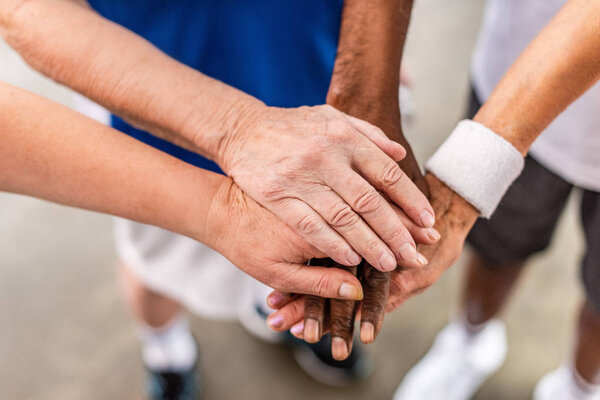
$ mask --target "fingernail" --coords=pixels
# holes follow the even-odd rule
[[[422,227],[432,227],[435,223],[435,218],[431,211],[427,210],[423,210],[420,215],[420,219]]]
[[[290,331],[294,336],[298,337],[302,337],[302,336],[304,329],[304,321],[303,321],[291,327]]]
[[[339,289],[338,294],[341,298],[351,300],[362,300],[363,296],[362,289],[348,283],[342,283]]]
[[[269,295],[267,299],[267,303],[269,307],[274,309],[278,307],[278,305],[282,303],[285,298],[285,296],[279,292],[275,292],[270,295]]]
[[[441,238],[441,234],[435,229],[434,228],[430,228],[429,230],[428,228],[428,237],[432,240],[437,241]]]
[[[393,271],[396,267],[397,266],[395,257],[390,252],[386,251],[380,257],[378,261],[381,269],[386,272],[389,271]]]
[[[357,254],[357,253],[353,251],[349,251],[347,254],[347,259],[350,264],[354,266],[354,265],[358,265],[362,260],[361,256]]]
[[[368,344],[373,342],[374,340],[374,326],[371,322],[365,322],[361,324],[360,336],[361,340],[364,344]]]
[[[271,329],[277,329],[281,327],[284,321],[283,317],[280,315],[273,315],[268,318],[267,322]]]
[[[340,361],[345,360],[348,356],[348,348],[345,340],[339,337],[334,337],[332,341],[332,357],[336,360]]]
[[[403,261],[410,262],[414,262],[417,257],[417,252],[415,246],[414,246],[410,243],[405,243],[400,247],[399,251],[400,257],[401,257]]]
[[[319,321],[312,319],[306,319],[304,329],[304,338],[306,342],[311,343],[316,343],[320,340],[319,329]]]
[[[418,252],[416,257],[418,262],[418,263],[424,266],[428,264],[428,260],[427,259],[423,254],[419,253]]]

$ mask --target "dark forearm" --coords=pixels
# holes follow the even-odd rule
[[[327,101],[331,104],[354,116],[361,118],[380,126],[392,139],[400,140],[398,96],[400,63],[412,7],[413,0],[381,0],[365,2],[358,0],[347,0],[344,7],[338,51]]]
[[[344,6],[337,57],[327,98],[327,103],[349,114],[367,121],[381,128],[388,137],[404,146],[407,151],[407,157],[399,163],[404,172],[409,176],[424,193],[428,194],[427,186],[410,146],[402,132],[398,92],[401,60],[413,4],[413,0],[379,0],[366,2],[358,0],[347,0]]]

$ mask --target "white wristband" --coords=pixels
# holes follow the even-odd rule
[[[488,218],[492,215],[508,188],[519,175],[524,167],[524,159],[520,152],[509,142],[482,124],[469,120],[465,120],[460,122],[452,133],[429,160],[426,164],[426,170],[432,173],[477,209],[483,217]]]

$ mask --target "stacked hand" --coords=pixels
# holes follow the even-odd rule
[[[269,306],[280,310],[268,319],[270,327],[279,331],[291,329],[292,334],[311,343],[317,343],[325,333],[332,333],[332,354],[335,359],[341,360],[347,358],[352,349],[355,320],[358,316],[361,321],[360,338],[363,343],[372,343],[382,327],[392,279],[392,273],[379,270],[364,260],[357,266],[345,266],[331,259],[313,259],[311,265],[345,270],[357,276],[362,286],[364,297],[361,301],[330,299],[314,296],[297,296],[281,292],[275,292],[268,298]],[[401,142],[408,151],[408,156],[399,162],[405,181],[412,182],[424,193],[429,193],[428,188],[410,148],[401,133],[399,113],[383,111],[371,116],[355,101],[345,103],[338,98],[330,99],[338,107],[353,115],[360,116],[382,128],[387,134],[397,142]],[[439,234],[435,229],[425,228],[416,224],[401,210],[390,202],[386,203],[406,228],[415,244],[434,244],[439,238]],[[427,260],[420,252],[415,252],[415,258],[398,258],[399,267],[407,270],[419,270],[427,264]],[[394,103],[387,103],[393,106],[385,108],[394,110]]]
[[[372,342],[381,328],[385,311],[389,312],[395,309],[411,296],[424,290],[435,282],[439,277],[460,255],[464,241],[478,214],[472,206],[429,173],[425,178],[431,193],[431,203],[437,215],[436,229],[440,231],[442,238],[437,242],[421,236],[422,230],[413,231],[416,240],[421,243],[419,250],[431,260],[428,265],[421,268],[399,268],[391,273],[380,273],[365,263],[359,266],[358,273],[364,292],[364,300],[356,307],[355,302],[335,300],[327,301],[310,296],[294,297],[275,292],[270,296],[268,302],[271,307],[278,309],[268,320],[274,319],[279,316],[284,322],[275,329],[280,331],[288,329],[296,336],[310,342],[317,341],[322,333],[331,332],[332,338],[332,353],[335,359],[345,359],[351,350],[354,320],[358,314],[361,319],[361,328],[360,337],[363,344]],[[315,329],[315,324],[317,320],[319,329]]]
[[[219,147],[217,159],[223,168],[248,195],[279,217],[310,243],[342,265],[357,266],[363,257],[378,270],[391,272],[401,260],[409,264],[418,263],[415,243],[407,227],[407,220],[423,227],[431,227],[435,221],[433,211],[426,198],[400,168],[396,162],[404,158],[406,151],[401,145],[387,138],[383,131],[369,123],[346,114],[328,105],[287,109],[255,105],[248,109]],[[405,214],[399,215],[400,207]]]

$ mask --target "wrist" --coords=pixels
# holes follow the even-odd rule
[[[195,115],[197,118],[188,118],[185,128],[186,136],[190,137],[196,147],[198,153],[216,162],[227,173],[230,156],[229,154],[244,135],[253,118],[268,108],[262,101],[235,89],[227,87],[221,98],[213,99],[208,105],[203,99],[199,99],[201,104],[195,104],[191,106],[190,111],[187,115]],[[197,110],[205,110],[198,113]]]
[[[215,250],[225,255],[227,249],[224,243],[224,238],[232,239],[229,230],[231,224],[228,222],[231,218],[232,211],[230,205],[232,199],[236,200],[236,194],[239,195],[239,190],[232,179],[224,176],[220,175],[220,179],[212,186],[210,193],[210,201],[206,210],[201,216],[201,225],[199,225],[201,229],[197,231],[199,236],[197,240],[201,241]]]
[[[469,120],[465,120],[460,122],[452,133],[426,163],[426,169],[434,174],[449,187],[478,209],[483,217],[490,218],[502,198],[509,187],[522,171],[524,164],[523,156],[511,143],[482,124]]]
[[[466,200],[448,186],[436,176],[431,173],[426,173],[425,178],[432,194],[431,202],[437,217],[440,220],[448,220],[450,224],[449,228],[455,229],[456,233],[468,232],[478,217],[480,212]]]
[[[375,84],[364,82],[345,84],[334,80],[331,83],[326,99],[326,103],[333,106],[346,113],[361,119],[369,118],[385,119],[392,115],[399,114],[399,86]]]
[[[204,244],[216,250],[220,239],[223,235],[222,231],[227,227],[223,220],[228,216],[224,205],[223,194],[233,183],[231,179],[220,174],[193,167],[185,166],[186,175],[179,174],[176,182],[166,191],[172,200],[172,212],[167,211],[171,225],[175,228],[174,231]]]
[[[330,89],[327,98],[327,104],[347,114],[368,122],[383,130],[387,137],[401,144],[406,143],[401,128],[401,123],[398,93],[396,90],[395,95],[385,94],[374,96],[370,93],[366,93],[360,92],[355,95],[349,96],[347,94],[337,95]]]

